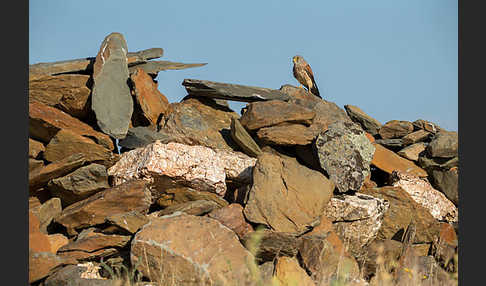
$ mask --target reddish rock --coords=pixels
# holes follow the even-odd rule
[[[254,130],[265,127],[276,125],[283,122],[302,123],[310,126],[315,115],[315,112],[306,108],[279,100],[271,100],[269,101],[261,101],[248,104],[246,112],[241,116],[240,121],[245,128],[249,130]]]
[[[42,160],[38,160],[30,158],[28,160],[29,173],[36,169],[44,166],[44,161]]]
[[[275,268],[275,277],[278,281],[278,285],[287,286],[297,285],[308,286],[312,286],[316,285],[313,281],[307,274],[305,270],[301,268],[296,258],[284,257],[280,257],[277,261]]]
[[[59,217],[55,221],[65,226],[70,233],[75,233],[77,229],[84,228],[95,225],[100,224],[105,222],[106,218],[112,215],[135,211],[142,213],[146,213],[151,203],[151,195],[145,181],[135,180],[120,185],[97,193],[84,200],[75,203],[64,209]]]
[[[238,236],[241,239],[247,234],[253,231],[253,229],[251,225],[245,221],[243,214],[243,207],[239,204],[230,204],[228,206],[211,211],[208,215],[208,217],[218,220],[220,223],[234,231]]]
[[[276,125],[262,128],[257,131],[257,136],[263,143],[271,145],[293,146],[294,145],[306,145],[311,143],[315,137],[313,132],[307,126],[300,124],[283,123]]]
[[[378,132],[382,139],[400,138],[403,137],[413,132],[414,128],[412,123],[407,121],[391,120],[382,125]]]
[[[58,233],[54,234],[48,235],[48,239],[51,245],[51,252],[55,254],[56,254],[59,249],[60,248],[69,243],[69,239],[62,234]]]
[[[60,130],[51,140],[47,146],[43,158],[50,162],[58,161],[71,155],[77,153],[83,154],[86,161],[89,162],[97,162],[109,167],[115,163],[118,158],[114,153],[101,145],[97,144],[92,140],[76,133],[70,130]]]
[[[404,145],[410,145],[419,142],[425,141],[430,137],[431,133],[422,129],[417,130],[407,135],[402,138],[402,141]]]
[[[52,198],[39,206],[28,209],[39,219],[40,223],[40,231],[47,234],[47,227],[51,222],[55,218],[62,212],[61,202],[59,198]]]
[[[75,264],[78,262],[70,258],[66,258],[60,257],[50,252],[36,252],[29,249],[29,260],[28,264],[29,268],[29,283],[33,283],[41,279],[46,277],[52,273],[56,267],[63,265],[70,264]]]
[[[29,133],[32,138],[43,142],[44,143],[48,143],[57,133],[60,129],[66,129],[83,136],[93,138],[98,143],[110,150],[114,149],[113,143],[109,136],[100,132],[95,131],[92,127],[60,110],[46,105],[39,102],[31,102],[29,105]]]
[[[62,75],[50,76],[42,76],[29,81],[29,102],[36,101],[59,109],[71,115],[72,116],[82,120],[88,117],[90,111],[88,103],[88,99],[91,93],[91,85],[90,75],[74,74],[60,74]]]
[[[198,200],[194,201],[191,201],[179,204],[175,204],[168,207],[162,210],[157,212],[156,216],[163,216],[172,214],[178,212],[182,212],[189,215],[193,215],[197,216],[206,214],[210,212],[215,209],[219,208],[219,205],[213,201],[203,200]]]
[[[40,153],[44,152],[45,148],[43,144],[42,143],[37,141],[30,138],[29,139],[29,158],[31,158],[36,159]]]
[[[431,133],[434,134],[438,132],[444,130],[437,125],[429,121],[418,119],[412,123],[414,127],[414,129],[422,129]]]
[[[375,147],[375,152],[371,164],[383,171],[389,174],[396,170],[397,170],[403,173],[406,173],[420,177],[427,177],[427,172],[415,164],[413,162],[402,157],[384,147],[379,144],[373,143]]]
[[[106,221],[123,229],[133,234],[135,233],[142,227],[149,222],[149,218],[145,215],[134,211],[130,212],[112,215],[107,217]]]
[[[29,249],[35,252],[51,252],[51,245],[49,240],[47,234],[45,234],[40,231],[40,222],[36,215],[31,211],[29,211]]]
[[[159,118],[162,114],[166,114],[170,110],[170,106],[168,101],[166,97],[158,90],[157,83],[153,81],[152,77],[147,74],[142,68],[137,68],[134,73],[132,73],[130,77],[133,84],[134,91],[137,104],[141,109],[142,114],[139,115],[149,122],[149,125],[156,126]]]
[[[86,237],[80,238],[61,247],[58,251],[58,255],[62,257],[68,257],[79,260],[83,260],[88,258],[101,257],[110,253],[112,253],[112,249],[121,248],[127,245],[131,238],[131,236],[117,235],[107,235],[99,233],[94,234]]]
[[[426,148],[426,144],[422,142],[419,142],[408,146],[397,152],[397,154],[401,156],[406,159],[417,162],[419,160],[419,156]]]

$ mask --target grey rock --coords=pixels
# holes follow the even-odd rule
[[[340,122],[330,124],[326,132],[319,134],[316,140],[315,145],[317,149],[320,165],[329,175],[330,180],[334,182],[339,192],[346,192],[350,190],[358,191],[361,187],[365,179],[370,173],[370,164],[374,154],[375,148],[366,136],[364,131],[356,123]]]
[[[53,179],[48,184],[48,188],[52,195],[61,199],[63,207],[64,207],[87,198],[97,192],[110,187],[108,183],[108,175],[105,166],[94,163],[75,170],[75,171],[63,177]]]
[[[361,125],[362,128],[367,132],[374,136],[378,134],[378,132],[382,125],[379,121],[371,117],[360,109],[361,108],[351,105],[344,105],[344,107],[349,117],[355,122]]]
[[[176,212],[183,212],[189,215],[201,215],[206,214],[210,212],[215,209],[220,207],[216,202],[208,200],[197,200],[195,201],[191,201],[179,204],[169,206],[162,210],[157,213],[157,216],[163,216],[172,214]]]
[[[117,139],[123,139],[127,133],[133,111],[133,101],[128,84],[129,74],[127,62],[127,44],[122,34],[118,33],[111,33],[103,41],[93,67],[93,79],[94,81],[92,93],[92,109],[95,113],[98,125],[103,132]]]
[[[242,242],[250,252],[255,251],[256,253],[256,258],[259,262],[272,261],[277,256],[286,256],[293,257],[297,255],[300,239],[296,234],[281,232],[277,232],[262,228],[250,233],[249,233],[242,238]]]
[[[454,157],[458,155],[458,133],[453,131],[451,132],[446,131],[442,131],[437,133],[428,146],[427,149],[428,154],[432,157],[449,158]]]
[[[194,63],[188,64],[176,62],[164,61],[151,61],[129,67],[129,73],[132,74],[138,68],[142,69],[148,74],[154,77],[158,74],[159,71],[172,70],[179,70],[196,67],[200,67],[205,65],[208,63]]]
[[[444,170],[434,169],[430,171],[430,180],[432,185],[440,191],[445,194],[445,196],[457,206],[458,206],[459,202],[458,185],[458,173],[457,169]]]
[[[231,137],[238,145],[242,149],[244,153],[252,157],[257,157],[262,151],[258,145],[248,133],[244,127],[241,124],[239,120],[235,118],[231,118],[231,126],[230,124],[231,132]]]
[[[163,143],[167,143],[171,141],[171,136],[163,131],[158,132],[148,127],[138,126],[140,127],[135,127],[129,128],[126,137],[119,141],[119,145],[124,148],[129,149],[133,149],[146,146],[147,145],[153,143],[157,140],[159,140]]]
[[[43,286],[112,286],[116,285],[113,280],[101,279],[89,279],[81,277],[83,273],[88,269],[84,266],[71,265],[67,265],[54,273],[47,278],[44,282]]]
[[[442,158],[438,157],[432,158],[428,157],[427,154],[422,155],[424,156],[419,156],[418,163],[423,169],[427,170],[436,169],[447,170],[454,167],[458,167],[459,163],[458,157],[448,158]]]
[[[399,150],[404,147],[404,146],[402,138],[395,138],[393,139],[376,139],[375,142],[389,149],[394,150]]]

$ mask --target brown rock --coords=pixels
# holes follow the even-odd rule
[[[159,117],[163,114],[167,114],[170,108],[167,98],[158,90],[157,83],[153,81],[152,77],[147,74],[142,68],[138,67],[130,76],[133,86],[136,101],[141,110],[142,114],[140,114],[149,124],[156,127],[158,122]]]
[[[37,101],[50,106],[55,107],[71,115],[72,116],[82,120],[88,117],[90,111],[88,101],[91,91],[92,84],[91,82],[90,75],[74,74],[61,74],[63,75],[49,76],[42,76],[29,81],[29,102]]]
[[[414,243],[429,243],[433,241],[439,232],[439,223],[430,213],[427,209],[415,202],[409,194],[400,187],[392,187],[386,186],[379,188],[375,188],[363,190],[363,193],[379,198],[387,200],[390,205],[384,216],[382,225],[377,235],[377,239],[400,239],[403,232],[412,221],[416,223],[416,233]]]
[[[44,145],[40,142],[37,141],[30,138],[29,139],[29,158],[31,158],[36,159],[40,153],[44,152],[45,150],[45,149]]]
[[[403,137],[413,132],[413,123],[406,121],[392,120],[387,122],[381,127],[379,131],[379,135],[384,139],[399,138]]]
[[[64,207],[87,198],[93,194],[104,189],[109,188],[107,171],[105,166],[94,163],[93,162],[92,164],[79,168],[65,176],[51,180],[48,184],[48,188],[51,194],[56,197],[59,197]]]
[[[51,222],[55,218],[62,212],[61,202],[59,198],[52,198],[45,202],[40,206],[29,209],[39,220],[40,224],[39,228],[41,232],[47,234],[47,227]]]
[[[430,137],[431,133],[422,129],[420,129],[418,130],[408,134],[402,138],[402,141],[404,145],[410,145],[419,142],[425,141]]]
[[[446,158],[450,158],[458,156],[458,132],[453,132],[442,131],[438,132],[427,147],[427,151],[430,156],[433,157]]]
[[[457,258],[458,240],[457,235],[454,229],[450,224],[446,223],[441,223],[440,232],[436,240],[432,243],[431,250],[431,254],[442,267],[450,272],[457,272]]]
[[[264,143],[271,145],[293,146],[294,145],[305,145],[309,144],[313,141],[314,137],[314,133],[307,126],[300,124],[284,123],[276,125],[262,128],[257,131],[257,137]]]
[[[46,185],[49,180],[66,175],[73,170],[83,165],[85,161],[84,157],[81,153],[77,153],[58,161],[49,164],[43,167],[37,168],[29,172],[29,189],[32,191],[38,189],[43,186]]]
[[[84,200],[75,203],[64,209],[59,217],[55,221],[65,226],[70,233],[75,233],[75,229],[84,228],[105,222],[106,218],[112,215],[135,211],[142,213],[146,213],[151,203],[151,199],[150,192],[144,181],[134,180],[120,185],[97,193]]]
[[[44,161],[40,160],[37,160],[30,158],[28,160],[29,169],[29,173],[36,169],[44,166]]]
[[[231,121],[231,137],[238,146],[242,149],[244,153],[252,157],[257,157],[262,152],[259,146],[248,133],[244,127],[243,127],[238,119],[232,118]]]
[[[55,254],[56,254],[59,249],[60,248],[65,245],[69,243],[69,239],[62,234],[58,233],[54,234],[48,235],[48,239],[51,245],[51,252]]]
[[[61,247],[58,251],[58,255],[62,257],[70,257],[79,260],[95,257],[101,257],[105,254],[110,253],[112,248],[121,248],[127,245],[131,238],[131,236],[117,235],[108,235],[97,233],[90,236],[80,238]],[[105,251],[107,249],[110,251]]]
[[[457,167],[449,169],[450,170],[430,169],[431,184],[439,190],[446,195],[447,198],[453,202],[456,206],[459,204],[458,183],[459,172]]]
[[[253,227],[245,221],[243,214],[243,207],[239,204],[230,204],[230,205],[220,208],[214,210],[209,213],[208,217],[218,220],[220,223],[234,231],[238,236],[241,239],[247,234],[253,231]]]
[[[201,200],[197,200],[195,201],[191,201],[179,204],[175,204],[168,207],[158,212],[157,211],[157,216],[169,215],[177,212],[181,212],[185,213],[189,215],[193,215],[197,216],[206,214],[219,207],[219,205],[213,201]]]
[[[371,117],[359,108],[359,107],[351,105],[344,105],[344,107],[349,117],[355,122],[359,124],[360,124],[363,129],[364,130],[372,135],[377,135],[380,128],[381,128],[382,124],[378,121],[375,119]]]
[[[35,252],[51,252],[51,245],[48,238],[47,234],[40,232],[40,222],[37,216],[31,211],[29,211],[29,249]]]
[[[300,267],[298,261],[294,258],[284,257],[280,257],[277,261],[275,268],[275,278],[279,281],[279,285],[285,286],[300,285],[308,286],[312,286],[316,285],[313,281],[307,274],[305,270]]]
[[[69,264],[74,264],[77,262],[73,259],[60,257],[50,252],[36,252],[29,249],[29,283],[33,283],[51,274],[54,269],[59,266]]]
[[[431,133],[434,134],[438,132],[444,130],[437,125],[429,121],[418,119],[412,123],[414,127],[414,129],[422,129]]]
[[[315,115],[315,112],[304,107],[278,100],[266,101],[254,102],[247,105],[247,111],[240,117],[240,122],[247,130],[255,130],[264,127],[272,126],[284,122],[300,123],[310,125]]]
[[[253,185],[249,194],[249,198],[244,210],[245,217],[250,221],[267,225],[274,230],[280,232],[286,232],[301,233],[305,231],[310,227],[315,225],[330,199],[335,185],[321,173],[308,168],[299,164],[295,158],[287,157],[281,157],[268,153],[264,153],[258,157],[258,160],[253,170]]]
[[[267,261],[274,261],[276,257],[282,256],[295,257],[298,253],[298,249],[301,239],[296,234],[273,231],[260,227],[256,231],[246,234],[242,239],[242,243],[251,253],[255,255],[255,258],[259,263]]]
[[[417,162],[419,158],[419,156],[426,148],[426,144],[422,142],[419,142],[408,146],[397,152],[397,154],[405,158],[406,159]]]
[[[228,205],[228,202],[226,201],[218,195],[213,193],[202,191],[198,191],[194,189],[187,187],[180,187],[176,188],[171,188],[167,189],[161,194],[159,199],[157,200],[157,204],[162,207],[168,207],[172,205],[184,203],[191,201],[202,200],[213,201],[219,205],[217,206],[223,207]]]
[[[413,162],[402,157],[398,155],[384,147],[379,144],[373,143],[375,147],[375,152],[371,164],[390,175],[395,169],[403,173],[407,173],[411,175],[415,175],[419,177],[427,177],[427,172],[413,163]]]
[[[135,233],[142,227],[150,221],[147,216],[135,211],[130,212],[112,215],[107,217],[106,221],[119,227],[133,234]]]
[[[163,117],[159,124],[159,130],[171,136],[177,142],[189,145],[200,145],[210,147],[216,149],[222,149],[232,151],[239,147],[232,141],[230,133],[231,118],[239,119],[239,115],[230,109],[217,104],[212,99],[198,98],[188,98],[179,103],[172,103],[172,112],[168,115]]]
[[[70,130],[60,130],[51,140],[47,146],[43,156],[47,161],[52,162],[60,160],[76,153],[80,153],[84,155],[85,160],[88,162],[97,162],[109,167],[116,162],[117,158],[113,152],[100,145],[96,144],[93,140],[80,135]]]
[[[215,220],[210,218],[180,214],[181,215],[153,218],[150,223],[137,233],[133,239],[131,249],[131,265],[138,265],[137,269],[152,281],[170,281],[176,285],[230,285],[235,284],[252,285],[250,271],[248,265],[254,258],[241,244],[235,234]]]

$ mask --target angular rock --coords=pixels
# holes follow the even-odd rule
[[[159,71],[172,70],[180,70],[189,68],[200,67],[205,65],[208,63],[188,63],[190,64],[176,62],[164,61],[150,61],[145,63],[139,64],[135,66],[129,67],[130,74],[134,73],[137,69],[141,69],[141,70],[155,78]]]
[[[29,158],[31,158],[36,159],[39,155],[41,153],[45,151],[45,149],[44,145],[40,142],[37,141],[30,138],[29,139]]]
[[[82,264],[76,265],[68,265],[62,268],[51,275],[47,277],[43,284],[45,286],[112,286],[116,283],[112,280],[96,278],[83,278],[83,277],[87,271],[87,267]]]
[[[28,160],[29,173],[36,169],[44,166],[44,161],[40,160],[37,160],[30,158]]]
[[[458,210],[451,201],[448,200],[446,196],[437,190],[434,189],[427,181],[423,179],[398,172],[393,172],[392,176],[393,186],[400,187],[408,193],[412,198],[416,202],[425,208],[429,210],[430,214],[439,221],[456,222],[458,221]]]
[[[395,138],[391,139],[379,139],[375,140],[375,143],[379,144],[393,151],[397,151],[403,148],[405,145],[402,138]]]
[[[450,224],[446,223],[442,223],[440,232],[438,237],[432,244],[430,252],[434,257],[441,267],[445,269],[450,272],[457,272],[457,260],[453,257],[457,255],[458,245],[458,240],[457,235],[454,229]]]
[[[437,125],[431,122],[425,120],[419,119],[412,123],[414,127],[414,129],[422,129],[431,133],[434,134],[438,132],[444,130]]]
[[[409,194],[400,187],[396,187],[384,186],[386,187],[368,189],[362,190],[363,193],[375,197],[383,199],[388,201],[390,205],[384,216],[381,228],[378,232],[377,239],[400,239],[407,226],[413,221],[416,225],[416,233],[414,243],[429,243],[433,241],[439,232],[440,224],[430,213],[427,209],[415,202]]]
[[[427,144],[422,142],[418,142],[408,146],[397,152],[397,154],[401,156],[406,159],[417,162],[419,160],[419,156],[426,148]]]
[[[301,268],[296,258],[284,257],[280,257],[277,261],[275,268],[275,276],[279,283],[278,285],[287,286],[297,285],[312,286],[316,285],[313,281],[307,274],[305,270]]]
[[[194,201],[191,201],[179,204],[175,204],[168,207],[158,212],[157,211],[157,216],[161,216],[170,215],[176,212],[181,212],[186,214],[191,215],[197,216],[206,214],[210,212],[215,209],[219,208],[219,205],[213,201],[203,200],[198,200]]]
[[[45,160],[52,162],[61,160],[76,153],[80,153],[84,155],[85,160],[88,162],[97,162],[109,167],[115,163],[118,158],[114,153],[101,145],[97,144],[92,140],[76,133],[70,130],[60,130],[51,140],[47,146],[43,156]]]
[[[134,211],[142,213],[146,213],[151,203],[151,195],[145,181],[134,180],[106,190],[97,193],[84,200],[75,203],[64,209],[59,217],[55,221],[63,225],[67,228],[69,233],[75,233],[76,229],[80,229],[99,224],[104,223],[107,217],[118,214]]]
[[[29,172],[29,190],[33,191],[42,187],[47,184],[49,180],[64,176],[73,170],[83,165],[86,161],[81,153],[77,153],[70,156],[49,164],[43,167],[37,168]]]
[[[108,177],[106,167],[100,164],[92,163],[92,164],[76,169],[75,171],[63,177],[53,179],[48,184],[48,189],[52,195],[61,199],[62,204],[64,207],[87,198],[97,192],[110,187],[108,183]]]
[[[243,207],[239,204],[234,204],[234,203],[227,206],[220,208],[215,209],[208,214],[208,217],[218,220],[220,223],[234,231],[238,236],[241,239],[247,234],[253,231],[253,227],[245,221],[243,214]]]
[[[217,155],[223,163],[226,176],[226,180],[227,184],[232,183],[238,185],[246,185],[252,183],[252,172],[257,160],[256,158],[252,158],[240,152],[236,152],[223,150],[218,150]]]
[[[161,115],[166,113],[170,110],[170,106],[168,101],[166,97],[158,90],[157,83],[146,73],[141,68],[137,67],[133,74],[131,74],[130,78],[132,82],[136,101],[138,105],[141,109],[141,116],[150,124],[148,125],[156,126]]]
[[[396,170],[397,170],[403,173],[406,173],[420,177],[427,177],[427,172],[418,166],[413,163],[413,162],[402,157],[382,146],[376,143],[372,143],[375,147],[375,152],[371,164],[381,170],[389,174]]]
[[[375,149],[371,142],[367,138],[364,131],[356,123],[341,122],[337,122],[329,125],[328,130],[318,136],[315,143],[317,150],[320,165],[329,175],[330,180],[334,182],[339,192],[346,192],[350,190],[358,191],[361,187],[365,179],[370,173],[370,165]]]
[[[459,205],[458,182],[458,168],[452,168],[448,170],[444,170],[434,169],[430,171],[431,182],[433,186],[446,195],[447,198],[451,201],[457,206]]]
[[[306,145],[312,143],[315,136],[313,131],[308,127],[304,125],[300,124],[294,124],[285,122],[280,124],[272,126],[262,128],[257,131],[257,138],[262,142],[266,144],[273,145],[289,146],[300,145]]]
[[[239,115],[230,109],[217,104],[210,99],[200,98],[188,98],[179,103],[175,103],[171,104],[173,111],[168,115],[163,117],[159,125],[159,131],[169,135],[173,138],[175,142],[190,145],[200,145],[210,147],[216,149],[222,149],[232,151],[239,147],[231,140],[230,130],[231,118],[237,119]]]
[[[429,144],[426,149],[428,153],[431,157],[450,158],[458,156],[458,132],[453,132],[441,131],[443,132],[438,132]]]
[[[36,252],[51,252],[51,245],[47,235],[40,230],[40,221],[33,211],[29,211],[29,250]]]
[[[415,143],[425,141],[430,137],[431,133],[427,131],[420,129],[411,133],[410,133],[402,138],[403,144],[407,146]]]
[[[171,280],[175,285],[227,285],[236,284],[251,285],[251,274],[248,265],[255,258],[241,244],[235,234],[215,220],[209,218],[182,214],[155,218],[133,237],[130,256],[132,265],[138,265],[137,269],[154,282]]]
[[[48,235],[48,239],[50,243],[51,247],[51,252],[56,254],[59,249],[60,248],[65,245],[69,243],[69,239],[62,234],[58,233],[54,234]]]
[[[108,235],[97,233],[96,234],[86,237],[76,239],[76,240],[65,245],[58,250],[58,255],[62,257],[68,257],[79,260],[83,260],[88,258],[99,257],[103,257],[103,252],[108,253],[112,251],[104,252],[105,249],[111,250],[111,248],[121,248],[127,245],[127,243],[131,240],[131,236],[117,235]]]
[[[356,257],[361,256],[363,250],[376,236],[382,225],[384,215],[389,207],[389,203],[385,200],[359,193],[353,195],[345,195],[333,196],[323,214],[333,222],[333,226],[340,238],[348,244],[347,250]]]
[[[371,117],[359,108],[359,107],[351,105],[344,105],[344,107],[349,117],[355,122],[359,124],[360,124],[363,129],[364,130],[374,136],[378,134],[378,132],[382,125],[379,121]]]
[[[148,217],[138,212],[133,211],[131,212],[116,214],[109,216],[106,219],[107,222],[115,225],[133,234],[134,234],[142,227],[149,222]]]
[[[92,138],[99,144],[110,150],[114,149],[113,143],[109,136],[100,132],[95,131],[92,127],[81,121],[56,108],[54,108],[38,102],[31,102],[29,105],[29,134],[31,138],[38,140],[44,143],[48,143],[61,129],[67,129],[85,137]]]
[[[55,254],[48,252],[36,252],[29,249],[29,260],[28,264],[29,268],[29,283],[31,284],[42,279],[46,277],[57,267],[62,265],[73,264],[77,263],[74,259],[60,257]]]
[[[387,122],[383,125],[382,126],[379,131],[379,135],[384,139],[399,138],[403,137],[413,132],[413,125],[411,122],[405,121],[396,120],[392,120]]]
[[[129,149],[133,149],[146,146],[147,145],[153,143],[158,140],[164,143],[169,143],[172,139],[170,135],[163,132],[157,132],[153,130],[149,127],[137,126],[139,127],[135,127],[129,128],[127,134],[125,138],[119,141],[119,145],[124,148]]]
[[[291,233],[277,232],[262,228],[257,228],[257,230],[246,234],[242,239],[243,244],[255,257],[258,262],[274,261],[276,257],[282,256],[295,257],[298,252],[298,248],[300,244],[300,238],[296,235]]]
[[[251,222],[265,224],[275,231],[282,232],[303,233],[310,227],[315,225],[330,199],[335,185],[321,173],[308,168],[299,164],[295,158],[287,157],[281,157],[267,153],[261,153],[253,170],[253,184],[249,194],[249,198],[244,210],[245,217]]]
[[[452,168],[456,168],[459,167],[459,160],[457,156],[452,158],[441,158],[437,157],[433,158],[428,157],[428,155],[426,151],[425,153],[420,155],[419,158],[418,163],[419,165],[430,173],[431,170],[448,170]]]
[[[88,101],[91,91],[92,83],[89,75],[71,74],[62,74],[64,75],[50,76],[43,76],[29,81],[29,102],[33,101],[37,101],[52,107],[55,107],[81,120],[87,118],[90,112]]]
[[[215,193],[200,191],[187,187],[177,187],[175,188],[171,188],[164,190],[157,201],[158,205],[165,208],[173,205],[199,200],[213,201],[220,207],[228,206],[228,202]]]
[[[261,128],[276,125],[285,122],[300,123],[310,125],[315,115],[315,112],[296,104],[289,103],[279,100],[269,100],[271,101],[256,102],[248,104],[247,109],[240,119],[240,123],[248,130],[255,130]]]
[[[53,219],[57,217],[62,212],[61,202],[59,198],[52,198],[45,202],[40,206],[29,209],[29,211],[33,213],[39,220],[40,224],[39,229],[42,233],[47,234],[47,226],[51,223]]]
[[[127,57],[127,45],[124,36],[119,33],[111,33],[103,40],[93,66],[93,83],[91,109],[95,112],[98,125],[103,132],[117,139],[123,139],[127,134],[133,111],[133,102],[129,87],[127,83],[129,76]]]
[[[184,79],[182,83],[189,95],[231,100],[235,101],[252,102],[257,101],[272,100],[276,99],[285,101],[289,99],[289,96],[281,91],[267,88],[240,85],[215,82],[203,80],[189,79]]]
[[[164,144],[158,141],[154,143],[150,144],[143,148],[132,150],[123,154],[120,160],[108,170],[108,174],[113,177],[113,183],[116,185],[133,178],[140,178],[155,184],[155,198],[159,197],[163,190],[176,185],[188,186],[198,190],[212,192],[224,197],[226,190],[225,179],[245,180],[245,174],[252,173],[248,169],[256,160],[241,153],[231,152],[223,152],[217,153],[211,149],[203,146],[192,146],[176,143],[172,143]]]
[[[242,149],[244,153],[252,157],[257,157],[262,151],[258,145],[248,133],[244,127],[243,127],[238,119],[231,118],[231,137],[238,146]]]

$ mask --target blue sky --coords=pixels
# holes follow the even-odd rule
[[[292,75],[292,57],[297,54],[302,55],[312,67],[321,96],[343,108],[347,104],[355,105],[382,123],[392,120],[429,120],[448,130],[458,131],[458,0],[398,0],[278,1],[274,0],[254,1],[105,1],[29,0],[29,64],[96,56],[103,39],[112,32],[121,32],[125,37],[130,52],[157,47],[164,48],[164,56],[158,59],[190,63],[207,62],[207,66],[184,70],[160,72],[157,78],[160,91],[172,102],[179,102],[186,94],[182,82],[184,78],[200,79],[278,89],[285,84],[299,85]],[[238,113],[245,103],[230,102],[230,106]]]

